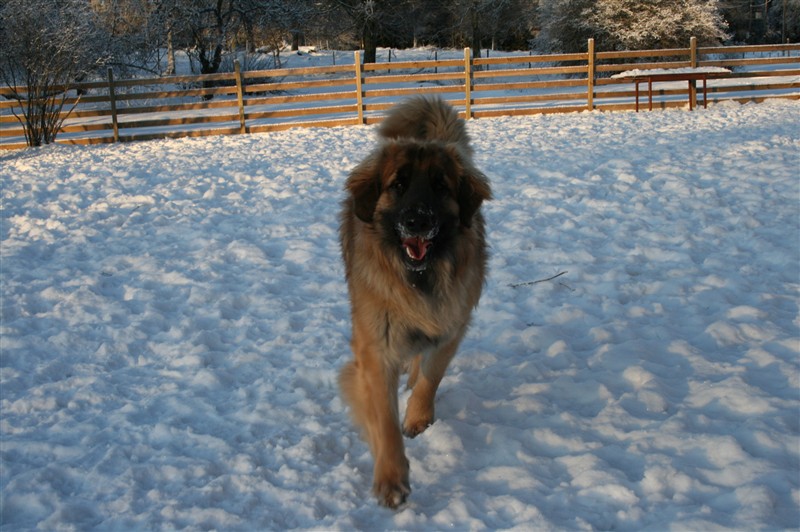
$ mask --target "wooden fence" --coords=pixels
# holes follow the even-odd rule
[[[693,38],[688,48],[596,53],[591,39],[586,53],[543,55],[512,55],[471,59],[471,50],[443,59],[362,64],[359,52],[354,52],[352,64],[242,72],[237,64],[234,72],[209,75],[116,80],[110,70],[106,81],[75,84],[65,106],[70,112],[58,136],[58,143],[88,144],[161,138],[266,132],[291,128],[369,124],[380,121],[386,109],[403,97],[414,94],[439,94],[468,118],[600,110],[633,110],[635,89],[631,81],[610,76],[630,69],[665,69],[718,66],[733,72],[708,84],[708,98],[711,103],[724,100],[755,101],[778,97],[800,99],[800,44],[722,47],[697,47]],[[18,102],[9,99],[10,89],[0,87],[0,148],[11,149],[25,147],[23,130],[13,113]],[[659,84],[654,90],[654,108],[687,107],[687,98],[699,97],[686,83]]]

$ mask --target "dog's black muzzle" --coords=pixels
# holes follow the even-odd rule
[[[433,245],[433,241],[439,231],[439,221],[431,209],[424,207],[411,207],[401,211],[396,227],[405,253],[406,264],[410,269],[418,271],[423,270],[427,267],[430,249]]]

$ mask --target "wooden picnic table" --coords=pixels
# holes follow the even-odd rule
[[[652,87],[654,82],[687,81],[688,85],[689,108],[693,111],[694,103],[692,95],[693,84],[699,80],[703,81],[703,106],[707,109],[707,79],[712,78],[718,78],[729,74],[731,70],[716,67],[700,68],[663,69],[645,70],[634,70],[623,72],[611,77],[618,78],[632,79],[635,85],[635,111],[639,112],[640,83],[648,82],[648,109],[652,112]]]

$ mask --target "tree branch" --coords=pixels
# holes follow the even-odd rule
[[[509,284],[510,287],[515,288],[537,284],[550,281],[555,279],[569,272],[567,271],[563,271],[548,278],[538,280],[519,283],[515,283]]]

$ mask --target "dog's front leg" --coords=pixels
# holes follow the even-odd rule
[[[436,393],[439,385],[451,360],[455,354],[461,339],[461,334],[436,351],[426,356],[415,359],[411,370],[413,379],[409,378],[409,385],[412,389],[412,393],[408,400],[405,418],[403,424],[403,433],[412,439],[426,430],[434,421],[434,406]]]
[[[369,424],[374,427],[371,445],[375,459],[373,483],[373,490],[380,503],[394,509],[404,502],[410,492],[409,477],[409,464],[404,452],[404,446],[399,421],[397,391],[399,373],[396,368],[383,368],[378,364],[363,377],[373,387],[366,397],[372,404],[372,418]]]
[[[404,502],[410,492],[409,477],[409,465],[405,455],[402,435],[399,423],[397,392],[399,368],[393,367],[389,357],[374,350],[375,342],[363,341],[363,337],[355,330],[352,344],[355,360],[343,368],[340,380],[340,384],[344,397],[350,406],[354,420],[360,426],[373,454],[374,461],[373,491],[380,504],[395,509]]]

